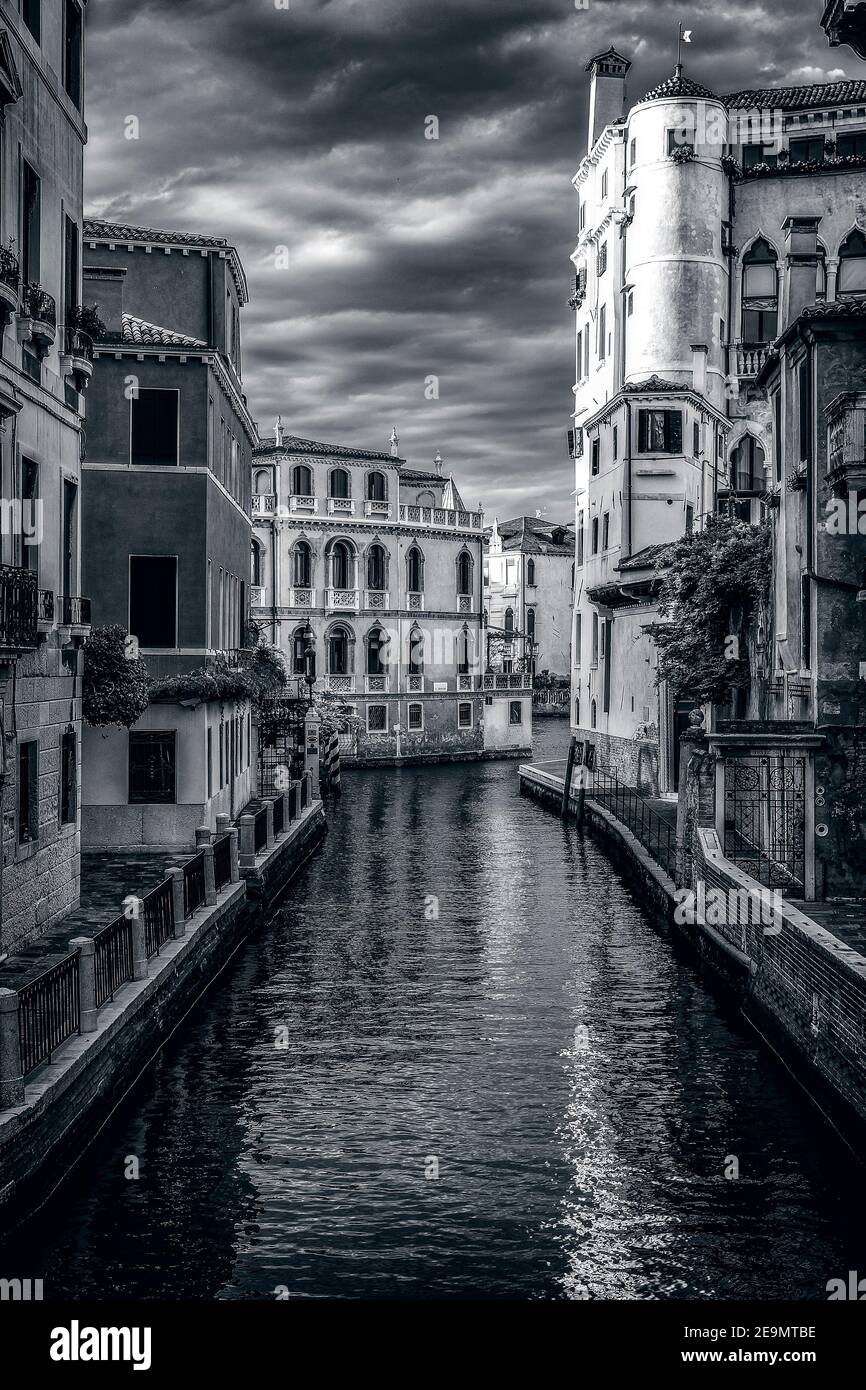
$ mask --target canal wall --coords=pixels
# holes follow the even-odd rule
[[[99,1008],[96,1030],[71,1036],[26,1082],[23,1103],[0,1112],[0,1230],[22,1220],[62,1181],[144,1069],[220,973],[261,918],[261,908],[272,906],[286,891],[292,879],[326,833],[322,801],[312,801],[280,837],[240,871],[244,877],[218,891],[216,905],[199,909],[186,921],[184,935],[166,942],[149,962],[147,977],[122,984],[111,1001]]]
[[[778,1057],[831,1123],[862,1154],[866,1148],[866,958],[778,895],[768,910],[767,891],[724,856],[715,830],[694,825],[689,859],[691,888],[702,882],[705,894],[725,903],[725,912],[711,911],[693,892],[686,911],[682,890],[626,826],[601,805],[587,798],[584,809],[584,827],[605,845],[625,879],[631,883],[642,906],[705,967],[708,980],[734,1002],[768,1048]],[[524,765],[519,769],[520,791],[556,811],[560,812],[564,778]],[[576,791],[569,798],[570,816],[577,814]]]

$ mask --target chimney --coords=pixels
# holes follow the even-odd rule
[[[817,250],[817,236],[821,216],[788,216],[781,226],[785,233],[786,293],[785,315],[782,327],[787,328],[798,318],[804,309],[816,302]]]
[[[588,154],[592,150],[604,127],[624,117],[626,108],[626,77],[631,65],[629,60],[611,48],[604,53],[597,55],[588,62],[585,70],[591,74],[588,137]]]
[[[692,385],[694,390],[702,395],[706,393],[707,381],[707,363],[708,349],[706,344],[691,344],[692,356]]]
[[[84,302],[95,302],[100,317],[106,326],[106,334],[118,340],[122,334],[123,293],[125,276],[127,272],[125,267],[89,267],[85,266],[83,270],[83,282],[82,297]]]

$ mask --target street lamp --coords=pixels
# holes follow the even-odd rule
[[[316,658],[315,635],[308,620],[299,637],[303,645],[303,660],[304,674],[303,678],[308,687],[308,708],[312,707],[313,701],[313,690],[316,680]]]

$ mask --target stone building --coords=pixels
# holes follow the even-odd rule
[[[577,537],[572,682],[572,729],[597,743],[599,763],[656,793],[675,795],[679,782],[680,738],[695,702],[688,693],[656,688],[656,652],[646,628],[656,619],[657,562],[665,546],[723,507],[756,524],[768,518],[784,529],[788,506],[802,506],[800,484],[783,476],[776,451],[792,401],[784,392],[767,395],[763,374],[773,343],[791,330],[809,303],[814,311],[797,333],[849,336],[865,286],[866,81],[747,91],[718,96],[689,78],[681,68],[631,106],[625,99],[629,60],[611,49],[592,60],[588,149],[573,182],[578,196],[578,232],[575,253],[576,362],[574,427],[570,441],[575,460]],[[817,584],[809,560],[779,541],[787,569],[777,568],[776,635],[799,630],[782,609],[782,596],[803,593],[814,631]],[[782,699],[789,718],[799,679],[810,686],[809,718],[817,718],[816,671],[796,672]],[[837,394],[858,385],[843,364],[837,353],[831,382]],[[826,403],[811,401],[814,422]]]
[[[500,523],[497,518],[485,534],[484,599],[488,622],[488,664],[493,670],[524,670],[535,676],[546,673],[553,678],[569,679],[575,547],[573,520],[560,525],[538,518],[523,517]]]
[[[3,813],[0,954],[33,938],[77,902],[80,877],[79,775],[81,731],[81,645],[89,629],[89,603],[80,596],[79,488],[84,389],[91,371],[91,341],[79,330],[83,156],[86,133],[83,117],[83,0],[63,0],[23,6],[3,0],[0,4],[0,339],[0,467],[2,471],[0,545],[0,777]]]
[[[96,345],[83,498],[84,573],[94,595],[93,623],[121,626],[135,638],[152,679],[188,676],[204,668],[223,669],[239,662],[238,652],[247,647],[250,545],[250,459],[258,436],[243,393],[240,324],[248,288],[236,249],[221,239],[88,220],[84,226],[86,295],[96,305],[106,329]],[[85,729],[83,830],[85,845],[189,846],[199,825],[214,827],[217,813],[237,814],[254,792],[253,734],[249,699],[213,697],[207,683],[192,679],[187,694],[154,701],[132,729]]]
[[[358,732],[345,740],[344,756],[366,762],[457,758],[527,749],[531,738],[530,682],[522,676],[499,678],[485,673],[482,622],[482,513],[466,508],[453,478],[444,476],[439,459],[432,471],[411,470],[398,455],[395,433],[390,454],[283,435],[279,421],[273,438],[262,442],[253,458],[253,618],[287,658],[292,673],[303,673],[305,644],[316,645],[317,690],[344,703],[358,718]]]

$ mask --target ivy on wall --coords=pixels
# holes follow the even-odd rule
[[[115,625],[93,628],[84,648],[83,691],[83,716],[91,727],[116,726],[127,729],[140,718],[148,706],[148,680],[145,662],[128,644],[128,635],[123,627]]]
[[[242,655],[241,664],[235,668],[223,659],[216,659],[208,665],[175,676],[158,678],[150,682],[149,699],[156,701],[198,700],[202,702],[221,700],[251,700],[255,703],[264,696],[275,693],[284,688],[287,682],[286,665],[281,653],[273,647],[261,645]]]
[[[768,601],[772,552],[771,531],[769,525],[753,526],[730,517],[710,516],[704,529],[686,535],[670,545],[656,563],[662,581],[658,600],[660,620],[648,629],[658,650],[657,682],[667,681],[676,695],[691,695],[703,702],[725,702],[735,688],[747,688],[751,680],[745,639],[750,617]]]

